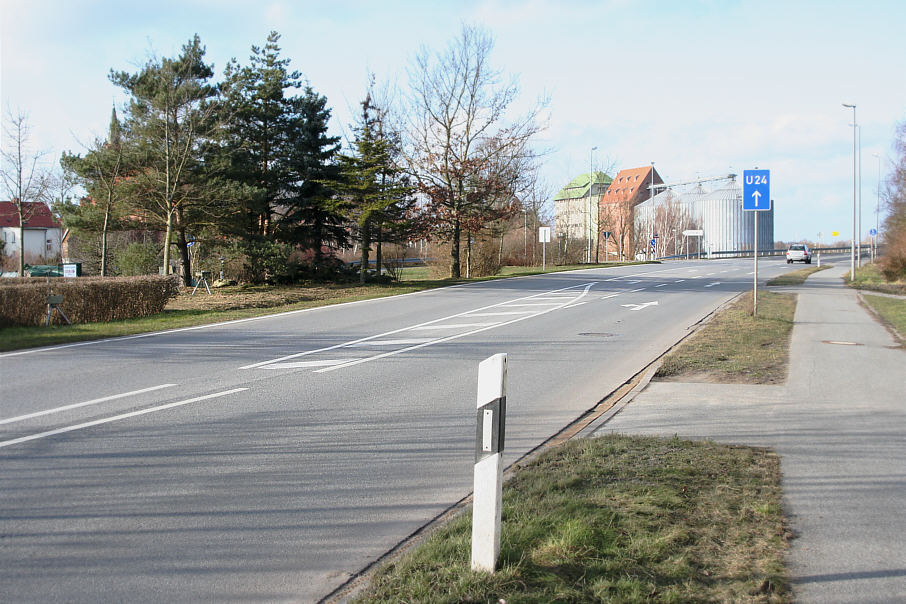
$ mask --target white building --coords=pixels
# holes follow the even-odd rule
[[[42,202],[25,202],[23,209],[25,225],[21,228],[16,204],[11,201],[0,202],[0,240],[4,243],[3,247],[4,265],[8,264],[7,259],[18,258],[21,244],[24,240],[24,254],[25,264],[41,264],[56,263],[60,260],[62,236],[62,226],[55,218],[46,204]]]

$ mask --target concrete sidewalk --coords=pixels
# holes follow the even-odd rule
[[[859,302],[857,293],[842,286],[844,266],[816,273],[802,286],[785,290],[799,294],[791,347],[790,372],[786,385],[760,386],[653,382],[594,433],[657,434],[767,447],[781,455],[785,509],[797,538],[791,543],[790,564],[796,601],[808,603],[906,602],[906,352]]]

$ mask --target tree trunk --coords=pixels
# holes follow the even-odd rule
[[[173,214],[172,210],[167,213],[166,229],[164,241],[163,255],[164,275],[170,275],[170,248],[173,229]]]
[[[467,243],[466,274],[466,279],[471,278],[471,266],[472,246],[472,242],[471,231],[466,231],[467,239]]]
[[[361,246],[360,269],[360,284],[364,284],[366,281],[366,274],[368,269],[370,245],[370,240],[369,225],[367,223],[361,226]]]
[[[108,238],[108,233],[111,201],[108,193],[108,202],[105,208],[104,218],[101,236],[101,262],[100,273],[102,277],[107,277],[107,260]]]
[[[382,225],[379,221],[377,229],[376,248],[376,263],[377,273],[379,276],[382,275],[383,260],[382,247]]]
[[[458,217],[454,217],[453,228],[453,235],[451,241],[451,248],[450,259],[451,263],[450,270],[450,276],[454,279],[459,279],[461,275],[460,268],[460,248],[461,226]]]
[[[177,232],[177,246],[179,251],[183,274],[183,284],[188,287],[192,285],[191,259],[189,255],[185,228],[180,227]]]

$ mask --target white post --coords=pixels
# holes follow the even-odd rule
[[[482,361],[479,366],[477,401],[477,419],[476,462],[474,468],[473,518],[472,535],[471,567],[473,571],[495,572],[500,549],[503,468],[502,453],[504,446],[506,401],[507,354],[500,353]]]

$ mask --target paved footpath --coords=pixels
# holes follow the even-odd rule
[[[695,438],[773,448],[781,457],[785,509],[797,538],[793,540],[789,559],[796,599],[803,603],[906,603],[906,352],[860,303],[856,292],[843,287],[841,277],[848,267],[837,267],[812,275],[803,286],[786,289],[799,295],[791,346],[790,372],[785,386],[762,386],[652,382],[594,433],[655,434]]]

